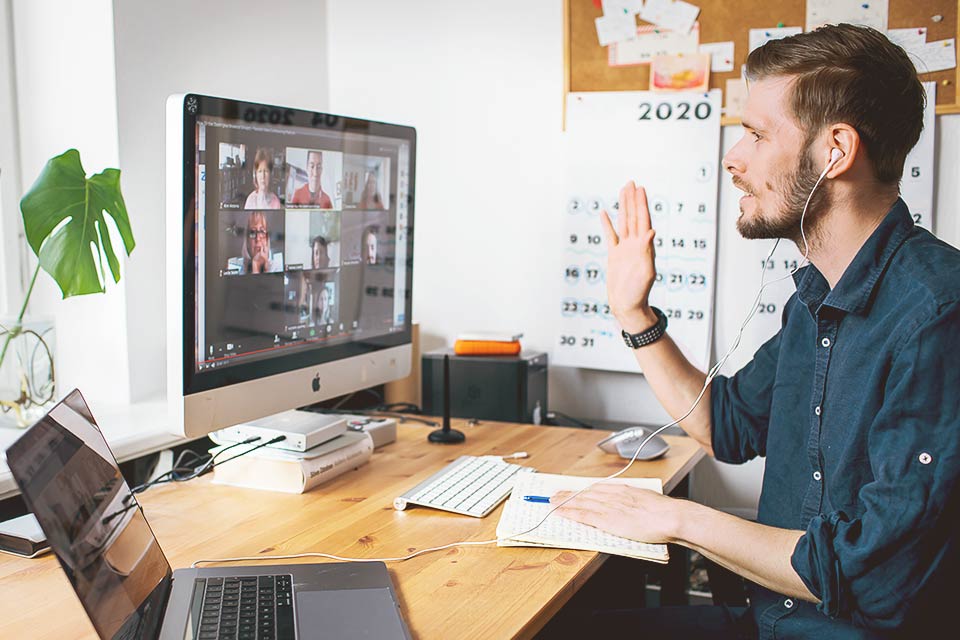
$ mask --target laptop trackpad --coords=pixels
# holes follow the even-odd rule
[[[402,625],[398,608],[391,597],[390,590],[386,588],[310,591],[301,588],[297,592],[296,599],[301,638],[371,639],[388,638],[406,638]]]

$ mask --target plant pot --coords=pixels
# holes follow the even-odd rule
[[[0,427],[28,427],[43,416],[53,406],[55,397],[54,326],[52,319],[41,319],[25,318],[18,329],[15,317],[0,318]]]

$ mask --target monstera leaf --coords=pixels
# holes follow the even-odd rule
[[[122,239],[127,256],[133,250],[135,243],[120,187],[120,170],[110,168],[87,179],[77,150],[72,149],[49,160],[35,183],[20,202],[27,240],[39,259],[40,266],[55,279],[64,297],[103,292],[106,279],[102,261],[105,256],[115,283],[120,280],[120,265],[110,240],[104,211],[111,217]]]

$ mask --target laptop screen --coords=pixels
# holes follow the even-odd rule
[[[74,390],[7,450],[7,461],[28,507],[35,515],[94,626],[101,638],[156,638],[170,586],[171,570],[137,502],[123,478],[115,460],[79,391]]]

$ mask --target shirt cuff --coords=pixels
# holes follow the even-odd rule
[[[819,515],[811,519],[805,534],[799,539],[791,557],[791,565],[811,593],[821,601],[816,608],[826,615],[834,618],[847,611],[846,595],[842,583],[842,575],[839,560],[833,544],[839,522],[847,520],[844,513],[838,511],[827,515]]]

